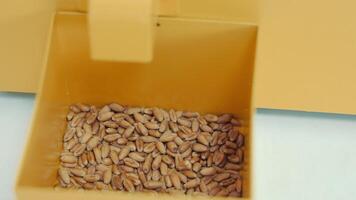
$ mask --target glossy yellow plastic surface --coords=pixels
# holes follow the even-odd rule
[[[0,12],[0,91],[7,91],[28,92],[33,93],[37,91],[37,89],[41,73],[45,62],[46,48],[48,45],[48,39],[53,13],[55,9],[55,0],[11,0],[9,1],[1,1]]]
[[[290,1],[280,0],[264,0],[259,2],[259,30],[256,63],[256,80],[256,106],[264,108],[289,109],[295,110],[352,114],[356,114],[356,57],[356,1],[348,0],[341,1],[307,0]]]
[[[87,12],[88,10],[88,4],[89,4],[88,0],[56,0],[56,8],[58,11],[62,11],[79,12]]]
[[[244,171],[244,199],[251,199],[250,190],[251,145],[250,141],[251,109],[251,98],[253,67],[256,35],[256,27],[230,22],[172,18],[158,18],[160,26],[156,27],[156,38],[154,46],[154,58],[152,62],[147,64],[95,61],[90,58],[89,35],[86,15],[80,14],[61,13],[56,15],[55,19],[47,65],[44,72],[38,93],[32,125],[28,138],[17,180],[16,189],[17,198],[21,200],[30,199],[40,199],[49,200],[69,199],[103,200],[112,199],[131,200],[135,199],[150,200],[158,199],[167,200],[177,199],[182,200],[194,199],[202,200],[208,197],[195,197],[171,195],[116,192],[107,192],[91,191],[87,192],[54,190],[53,185],[56,181],[57,171],[59,164],[59,155],[62,149],[62,138],[65,127],[65,117],[70,104],[80,102],[100,105],[114,101],[128,105],[156,106],[186,110],[191,110],[207,113],[215,113],[230,112],[240,116],[243,121],[241,130],[246,136],[246,167]],[[213,197],[217,200],[225,198]]]
[[[259,10],[258,9],[258,4],[260,0],[156,0],[159,7],[158,15],[163,16],[174,16],[178,15],[181,17],[185,17],[207,19],[222,19],[231,20],[248,23],[256,23],[258,19]],[[89,0],[57,0],[57,9],[60,11],[73,11],[88,12],[88,7],[87,5]]]
[[[142,0],[138,1],[126,0],[91,0],[89,3],[89,27],[90,47],[91,57],[96,60],[128,62],[151,62],[153,55],[154,28],[156,19],[154,15],[155,7],[154,0]]]
[[[243,23],[253,23],[259,25],[259,35],[257,47],[255,87],[256,107],[351,114],[356,114],[356,92],[356,85],[354,75],[356,71],[354,55],[356,51],[355,39],[356,31],[355,1],[328,1],[318,0],[314,1],[302,0],[292,2],[281,0],[157,0],[159,4],[158,16],[174,16],[183,18],[216,19],[232,20]],[[2,4],[0,15],[0,77],[0,91],[37,92],[40,74],[45,60],[47,38],[55,2],[57,3],[57,10],[62,11],[88,12],[88,0],[12,0]],[[107,38],[93,43],[99,45],[107,43],[99,48],[99,52],[105,52],[106,47],[118,46],[114,40],[111,44]],[[111,33],[103,31],[98,38],[105,38],[105,34]],[[116,27],[106,26],[108,31]],[[106,53],[98,57],[106,57]],[[117,14],[123,14],[119,10]]]
[[[0,91],[7,91],[36,93],[39,86],[40,77],[45,62],[46,48],[48,45],[48,38],[54,10],[87,13],[89,5],[88,0],[11,0],[3,3],[0,9],[0,70]],[[157,0],[159,6],[158,15],[163,16],[176,16],[188,18],[215,19],[224,19],[242,22],[256,22],[257,19],[256,0],[194,0]],[[116,13],[121,13],[121,10]]]

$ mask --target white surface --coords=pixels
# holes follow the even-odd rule
[[[325,114],[294,112],[263,110],[259,110],[255,118],[254,149],[254,169],[255,175],[254,184],[256,199],[279,200],[302,200],[306,199],[321,200],[337,200],[356,199],[356,116],[348,116]]]
[[[0,93],[0,132],[1,136],[0,143],[0,199],[5,200],[16,199],[13,191],[16,177],[16,172],[19,165],[20,158],[24,147],[25,139],[33,108],[34,100],[34,96],[26,94],[20,94]]]
[[[254,194],[257,200],[299,200],[303,199],[324,200],[356,199],[356,116],[349,116],[322,114],[316,114],[281,111],[259,110],[255,118],[255,130],[253,139],[254,145]],[[14,199],[13,186],[15,182],[16,172],[23,147],[34,103],[34,95],[28,95],[4,93],[0,93],[0,131],[2,138],[0,142],[0,200]]]

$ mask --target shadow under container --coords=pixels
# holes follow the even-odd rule
[[[245,136],[245,151],[244,168],[242,172],[243,180],[243,199],[251,199],[251,157],[252,91],[254,60],[257,30],[256,26],[224,21],[158,17],[159,26],[155,28],[154,58],[152,62],[147,64],[95,61],[90,58],[89,34],[86,14],[70,13],[58,13],[54,16],[46,67],[42,75],[41,85],[37,96],[34,115],[31,127],[19,172],[16,187],[17,199],[31,199],[58,200],[67,199],[104,200],[113,199],[128,200],[141,199],[145,200],[202,199],[225,199],[225,197],[214,197],[122,192],[114,191],[110,192],[63,190],[54,190],[53,186],[56,182],[58,169],[60,165],[59,158],[63,145],[62,140],[66,124],[65,118],[68,111],[68,106],[77,102],[99,105],[115,102],[125,105],[169,108],[206,113],[232,113],[242,119],[242,126],[240,130]]]

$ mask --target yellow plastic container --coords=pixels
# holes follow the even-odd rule
[[[268,108],[315,112],[326,112],[356,115],[356,87],[354,75],[356,71],[355,46],[356,26],[356,1],[345,1],[301,0],[291,2],[282,0],[130,0],[12,0],[7,2],[0,7],[0,91],[26,92],[37,93],[40,87],[39,80],[40,74],[45,68],[43,64],[47,54],[45,50],[49,33],[50,17],[55,10],[69,12],[92,13],[92,7],[105,14],[94,17],[94,21],[98,20],[94,30],[98,28],[98,32],[93,32],[95,37],[92,42],[96,48],[92,49],[93,57],[102,58],[110,58],[118,56],[106,47],[122,45],[122,41],[130,41],[119,36],[116,40],[105,40],[105,33],[121,32],[116,21],[121,14],[137,14],[137,19],[144,19],[147,25],[147,9],[138,7],[130,13],[129,9],[118,9],[110,5],[108,9],[99,6],[109,3],[124,6],[137,5],[144,5],[148,2],[158,2],[157,13],[161,16],[208,19],[231,20],[241,22],[258,24],[259,30],[255,65],[254,90],[255,108]],[[138,46],[142,45],[141,51],[135,51],[113,52],[122,55],[127,54],[127,60],[139,58],[131,56],[135,53],[142,53],[140,60],[145,61],[152,59],[152,52],[153,43],[145,43],[137,42]],[[138,37],[148,40],[153,35],[143,34]],[[113,20],[114,27],[100,20]],[[131,23],[120,23],[128,27]],[[142,33],[148,30],[142,26]],[[100,49],[104,43],[106,49]],[[117,18],[107,17],[111,15]],[[112,31],[102,31],[104,29]]]
[[[234,22],[180,18],[159,17],[158,21],[159,25],[155,27],[155,35],[153,55],[153,61],[145,64],[139,63],[110,62],[92,60],[90,56],[88,22],[86,14],[70,13],[57,13],[54,18],[47,61],[38,92],[33,120],[16,185],[17,199],[46,199],[57,200],[84,199],[88,200],[109,199],[131,200],[138,199],[148,200],[161,199],[171,200],[176,199],[204,199],[208,197],[174,196],[176,195],[117,192],[54,190],[53,186],[56,181],[60,153],[62,149],[62,138],[65,127],[65,117],[70,104],[80,102],[99,105],[112,102],[128,105],[153,106],[196,111],[204,113],[217,113],[230,112],[235,114],[243,120],[242,132],[246,135],[246,148],[243,191],[244,199],[250,199],[251,181],[250,175],[251,169],[251,139],[250,135],[251,119],[251,99],[255,48],[257,29],[254,25],[241,24]],[[224,199],[221,197],[211,197],[211,199]]]

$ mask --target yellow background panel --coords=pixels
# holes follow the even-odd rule
[[[313,1],[302,0],[296,1],[272,0],[260,1],[260,16],[258,40],[255,83],[255,102],[258,107],[309,111],[356,114],[356,2],[351,0],[333,1],[323,1],[319,0]]]

